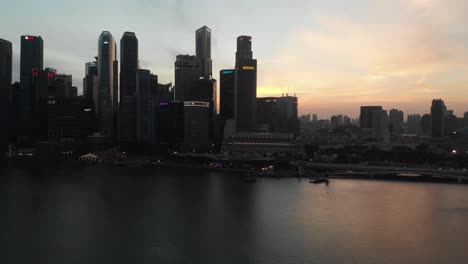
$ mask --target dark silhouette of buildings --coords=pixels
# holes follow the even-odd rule
[[[432,132],[432,116],[429,114],[424,114],[421,118],[421,135],[426,136],[430,136]]]
[[[373,127],[373,112],[379,110],[383,110],[381,106],[361,106],[360,119],[360,127],[366,129],[372,129]]]
[[[402,129],[402,124],[404,121],[404,113],[401,111],[397,109],[391,109],[389,112],[389,125],[390,133],[394,134],[395,135],[399,135],[403,132]]]
[[[104,137],[109,141],[115,140],[116,130],[116,115],[118,100],[118,63],[116,59],[117,53],[116,43],[111,33],[107,31],[101,33],[98,42],[98,114],[99,130]]]
[[[135,141],[137,138],[137,86],[138,82],[137,79],[139,74],[137,74],[138,66],[138,40],[134,32],[125,32],[121,40],[121,44],[120,61],[121,65],[120,70],[120,99],[119,110],[120,108],[119,117],[119,139],[122,141]]]
[[[235,90],[235,69],[229,69],[225,70],[220,70],[220,98],[219,96],[220,103],[220,114],[223,121],[223,126],[225,120],[232,119],[232,121],[235,117],[235,96],[234,98]]]
[[[447,109],[445,104],[443,100],[441,99],[434,99],[432,102],[431,112],[432,120],[432,130],[431,128],[432,134],[431,132],[432,137],[436,138],[440,138],[445,136],[445,118],[447,113]]]
[[[212,71],[211,48],[211,29],[206,26],[204,26],[196,31],[196,56],[200,63],[200,77],[208,77],[212,76]]]
[[[200,76],[200,64],[196,56],[184,55],[177,55],[175,63],[175,100],[183,101],[188,99],[190,95],[192,89],[195,89],[194,84],[195,81],[199,80]]]
[[[151,74],[149,70],[139,69],[138,72],[137,105],[137,138],[139,142],[152,144],[156,142],[156,105],[157,101],[158,79],[156,75]]]
[[[98,103],[98,76],[97,78],[98,72],[98,66],[97,61],[93,62],[89,62],[85,64],[85,76],[83,80],[83,94],[86,99],[94,104],[97,109]]]
[[[2,127],[0,130],[0,155],[2,154],[9,142],[9,138],[12,132],[11,123],[12,90],[11,83],[12,85],[12,43],[6,40],[0,39],[0,123]]]
[[[257,61],[253,59],[252,48],[252,38],[249,36],[239,36],[237,40],[236,65],[235,70],[235,115],[236,131],[243,133],[251,133],[256,131],[256,120],[257,76]]]
[[[18,142],[24,142],[31,143],[33,139],[34,123],[34,114],[36,106],[36,97],[37,99],[35,88],[33,85],[33,79],[43,68],[43,39],[39,36],[33,36],[25,35],[21,37],[21,47],[20,70],[20,83],[21,85],[19,93],[20,93],[18,104],[18,123],[19,127],[18,132]]]

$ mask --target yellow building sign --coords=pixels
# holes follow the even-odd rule
[[[255,70],[255,67],[251,66],[243,66],[243,70]]]

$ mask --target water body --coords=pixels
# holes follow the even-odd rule
[[[229,173],[183,169],[152,169],[98,166],[94,167],[22,167],[3,169],[0,176],[0,263],[266,263],[468,263],[468,185],[358,180],[332,180],[329,186],[309,184],[307,180],[289,179],[261,179],[256,183],[245,183],[242,177]]]

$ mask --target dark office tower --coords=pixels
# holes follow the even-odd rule
[[[221,70],[220,73],[220,115],[223,120],[234,119],[235,117],[235,100],[234,96],[235,82],[235,70],[228,69],[230,70]]]
[[[397,109],[391,109],[389,113],[389,118],[390,120],[389,125],[390,133],[394,134],[395,135],[399,135],[403,132],[402,129],[402,124],[404,120],[404,113],[401,111]]]
[[[158,102],[156,103],[162,103],[160,102],[167,103],[174,100],[174,97],[172,83],[167,83],[169,84],[158,84],[157,99]]]
[[[468,127],[468,112],[465,112],[464,115],[463,121],[464,119],[463,125],[464,127]]]
[[[199,80],[200,76],[200,65],[198,60],[196,56],[184,55],[177,55],[175,63],[175,99],[180,101],[189,100],[190,90],[195,88],[193,86],[195,81]]]
[[[420,133],[421,125],[421,115],[417,114],[411,114],[407,116],[407,133],[410,134],[416,134]]]
[[[12,98],[12,91],[11,87],[12,77],[12,43],[6,40],[0,39],[0,123],[2,127],[0,130],[0,156],[2,155],[8,143],[11,132],[12,127],[11,126],[12,121],[10,118],[11,114]]]
[[[373,127],[373,113],[374,111],[383,110],[381,106],[361,106],[360,121],[360,127],[366,129],[372,129]]]
[[[119,126],[119,139],[123,141],[135,141],[137,138],[137,99],[138,69],[138,40],[133,32],[125,32],[121,40],[121,44],[120,61],[121,65],[120,70],[120,83]]]
[[[66,74],[56,74],[56,79],[58,80],[62,80],[64,85],[60,89],[58,92],[60,95],[58,95],[62,98],[72,98],[74,94],[73,89],[73,80],[72,75]]]
[[[265,133],[272,132],[270,133],[279,132],[280,122],[280,117],[279,108],[278,97],[264,97],[260,98],[257,98],[257,120],[259,131]]]
[[[19,109],[18,118],[19,125],[18,138],[20,142],[31,142],[34,129],[33,125],[34,123],[33,117],[36,103],[34,100],[36,97],[32,81],[35,74],[37,75],[38,72],[43,69],[43,39],[39,36],[32,36],[26,35],[21,37],[20,73],[21,93],[19,103]]]
[[[209,102],[189,101],[185,101],[183,110],[184,122],[184,139],[182,147],[183,151],[190,152],[205,152],[209,150],[211,146],[212,140],[210,136],[211,135],[210,118],[212,111],[212,109]]]
[[[211,29],[206,26],[204,26],[196,31],[196,56],[200,62],[200,76],[205,77],[212,76],[212,71],[211,48]]]
[[[278,98],[279,114],[280,122],[279,131],[277,132],[284,133],[292,133],[297,136],[299,133],[300,126],[299,128],[298,111],[298,98],[295,96],[290,96],[286,95]],[[337,125],[342,124],[342,119],[343,119],[342,115],[337,115]]]
[[[430,114],[426,114],[421,117],[421,132],[420,130],[421,135],[425,136],[429,136],[431,135],[432,125],[432,117]]]
[[[445,120],[447,109],[445,104],[443,100],[441,99],[434,99],[432,102],[431,112],[432,120],[432,130],[431,128],[432,133],[432,137],[438,138],[446,136],[445,135]]]
[[[116,43],[111,33],[105,30],[100,36],[98,42],[98,117],[99,129],[102,135],[108,140],[113,140],[115,135],[115,114],[117,107],[118,95],[117,78]]]
[[[96,109],[98,105],[97,100],[98,96],[97,95],[98,79],[97,75],[98,71],[97,61],[93,62],[89,62],[85,64],[85,76],[83,80],[83,95],[86,100],[93,103],[95,109]],[[97,114],[96,111],[95,114]]]
[[[444,132],[445,136],[449,136],[455,133],[457,129],[458,125],[458,120],[457,116],[453,114],[453,111],[446,111],[448,112],[445,117],[444,120]]]
[[[155,127],[156,123],[155,117],[156,109],[158,82],[158,76],[151,74],[149,70],[140,69],[138,72],[137,102],[137,139],[139,142],[151,144],[156,142],[156,131]]]
[[[251,40],[251,36],[241,36],[237,38],[236,66],[235,73],[235,112],[236,132],[249,133],[256,131],[256,108],[257,86],[257,60],[252,59]]]

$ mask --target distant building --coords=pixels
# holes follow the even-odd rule
[[[404,121],[404,113],[401,111],[397,109],[391,109],[389,113],[389,123],[390,133],[394,134],[395,135],[399,135],[403,132],[402,129],[402,124]]]
[[[464,127],[468,127],[468,112],[465,112],[464,115]]]
[[[138,64],[139,60],[138,55],[138,40],[134,32],[125,32],[121,40],[120,65],[120,88],[119,121],[119,140],[124,141],[136,141],[137,137],[137,101],[138,69]]]
[[[158,78],[156,75],[152,75],[149,70],[138,69],[138,74],[137,101],[137,138],[139,142],[148,143],[156,143],[156,115],[157,92],[158,86]]]
[[[420,133],[421,127],[421,115],[417,114],[411,114],[407,116],[407,133],[410,134],[416,134]]]
[[[196,56],[200,63],[200,77],[208,77],[212,76],[212,71],[211,48],[211,29],[206,26],[204,26],[196,31]]]
[[[38,74],[39,71],[43,70],[43,39],[39,36],[22,35],[21,40],[20,75],[20,90],[16,91],[20,94],[17,102],[18,104],[18,126],[19,124],[18,133],[18,140],[21,142],[31,143],[34,135],[34,129],[35,122],[34,117],[37,104],[36,100],[37,96],[33,84],[33,77]]]
[[[387,111],[383,110],[376,110],[372,112],[372,119],[373,117],[372,124],[372,130],[373,136],[380,138],[384,138],[389,135],[388,134],[388,116]]]
[[[56,74],[55,78],[58,80],[61,80],[62,86],[59,88],[61,89],[56,92],[59,93],[62,98],[69,98],[76,97],[75,95],[74,97],[73,84],[73,79],[72,75],[66,74]]]
[[[89,62],[85,64],[85,76],[83,80],[83,96],[89,101],[94,103],[95,109],[98,109],[98,70],[97,61],[93,62]]]
[[[175,100],[182,101],[189,100],[189,96],[192,89],[194,89],[194,83],[200,79],[200,64],[196,56],[184,55],[177,55],[175,63]]]
[[[426,114],[422,116],[421,121],[421,134],[425,136],[430,136],[432,132],[432,117],[430,114]]]
[[[344,126],[348,126],[352,125],[352,119],[350,117],[346,116],[344,116],[343,119],[343,124]]]
[[[98,108],[99,132],[108,140],[112,141],[116,139],[117,127],[118,94],[118,73],[117,50],[116,43],[111,33],[107,31],[101,33],[98,42]]]
[[[458,120],[457,116],[453,114],[453,111],[451,111],[445,116],[444,121],[444,132],[445,136],[447,136],[451,135],[457,131],[458,125]]]
[[[156,132],[157,134],[157,143],[172,149],[178,149],[182,143],[184,139],[184,103],[179,101],[173,101],[169,102],[160,102],[157,108]]]
[[[184,133],[182,149],[187,152],[205,152],[209,151],[211,147],[212,141],[210,137],[211,134],[210,119],[212,112],[212,107],[209,102],[185,101],[183,110],[184,130],[183,128]]]
[[[331,129],[335,129],[338,128],[339,124],[338,117],[334,115],[334,117],[333,115],[330,119],[330,127]]]
[[[230,119],[235,119],[235,96],[234,98],[235,90],[235,70],[221,70],[220,73],[220,114],[223,121]]]
[[[301,115],[300,120],[300,124],[302,125],[306,125],[310,123],[311,123],[311,115],[309,114],[305,115]]]
[[[316,114],[313,114],[312,122],[315,123],[318,121],[318,118]]]
[[[431,128],[432,133],[432,137],[437,138],[444,137],[445,135],[445,118],[447,114],[447,109],[445,104],[443,100],[439,99],[434,99],[432,102],[431,112],[432,120],[432,130]]]
[[[373,127],[373,112],[375,111],[379,111],[383,110],[381,106],[361,106],[360,121],[360,127],[366,129],[372,129]]]
[[[256,132],[256,115],[257,81],[257,61],[253,59],[252,48],[252,38],[249,36],[241,36],[237,38],[236,66],[235,75],[235,113],[236,129],[238,133],[244,132],[249,133]]]
[[[0,39],[0,123],[2,127],[0,130],[0,157],[4,152],[9,142],[9,138],[12,133],[11,121],[12,117],[11,118],[12,112],[11,110],[12,104],[12,43],[6,40]]]
[[[239,133],[235,135],[227,138],[223,142],[223,151],[235,156],[240,156],[244,157],[245,155],[256,156],[269,156],[279,154],[299,155],[303,154],[303,147],[300,141],[297,141],[292,134],[270,133]]]

